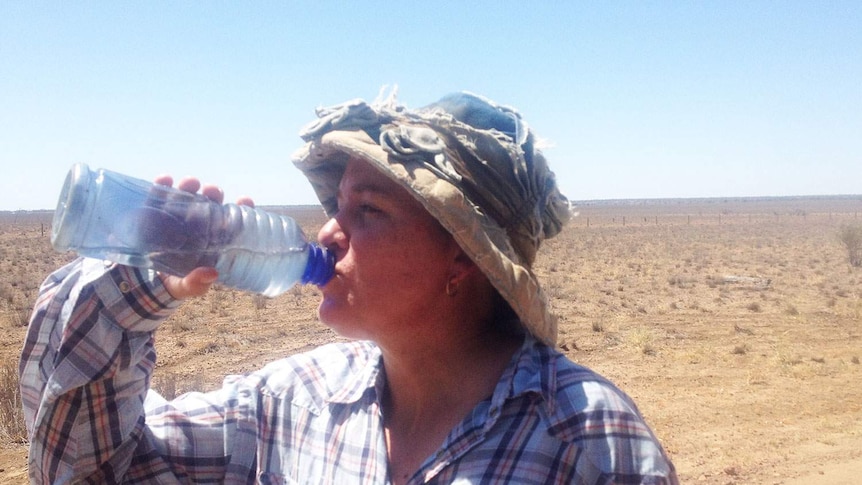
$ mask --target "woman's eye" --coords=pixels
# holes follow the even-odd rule
[[[364,214],[377,214],[382,212],[381,210],[374,206],[373,206],[366,204],[361,204],[359,207],[359,211]]]

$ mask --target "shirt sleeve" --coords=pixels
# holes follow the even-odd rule
[[[92,482],[118,482],[128,468],[145,429],[144,402],[155,361],[153,333],[159,325],[180,303],[172,299],[154,272],[84,258],[80,258],[51,274],[41,287],[30,322],[19,369],[25,419],[30,439],[29,470],[32,483],[65,483],[80,480]]]

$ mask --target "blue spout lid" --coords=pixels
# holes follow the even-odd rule
[[[333,253],[325,248],[315,244],[309,244],[309,256],[304,273],[302,277],[301,283],[306,284],[314,284],[318,286],[323,286],[331,279],[334,274],[335,257]]]

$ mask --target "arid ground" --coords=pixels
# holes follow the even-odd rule
[[[537,268],[560,321],[559,347],[572,359],[609,377],[633,397],[673,459],[683,483],[746,484],[858,483],[862,468],[862,268],[852,266],[838,234],[842,227],[862,225],[862,197],[583,202],[576,219],[541,251]],[[316,288],[297,288],[277,298],[267,299],[220,287],[202,299],[185,304],[156,335],[160,359],[153,382],[167,395],[216,387],[224,375],[254,370],[266,362],[339,338],[316,320]],[[50,212],[0,214],[0,384],[13,380],[28,315],[41,279],[72,255],[54,253],[49,245]],[[0,388],[0,483],[26,483],[26,451],[11,396]],[[284,208],[313,235],[323,220],[319,208]]]

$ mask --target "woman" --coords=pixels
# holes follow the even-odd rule
[[[217,276],[213,268],[198,268],[183,279],[89,260],[77,260],[49,277],[41,289],[22,358],[21,381],[31,438],[30,473],[35,482],[279,483],[676,483],[675,470],[629,398],[606,380],[555,352],[556,324],[531,268],[541,241],[558,233],[569,216],[569,203],[559,192],[532,133],[516,111],[471,94],[456,94],[420,110],[408,110],[391,100],[371,105],[359,100],[317,112],[319,119],[301,133],[307,143],[293,160],[310,180],[330,218],[317,237],[336,254],[335,277],[321,289],[320,320],[355,341],[329,345],[270,364],[256,374],[228,377],[219,392],[186,395],[168,403],[147,388],[154,363],[153,333],[184,298],[204,295]],[[179,187],[197,192],[200,183],[186,179]],[[220,201],[220,191],[209,187],[203,193]]]

